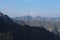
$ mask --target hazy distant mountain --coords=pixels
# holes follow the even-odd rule
[[[11,18],[6,15],[3,14],[2,16],[0,12],[0,40],[60,40],[60,36],[56,35],[53,33],[48,31],[42,27],[33,27],[26,25],[23,26],[14,22]]]
[[[54,18],[50,17],[49,18],[45,17],[41,17],[39,16],[33,17],[29,15],[25,16],[19,17],[15,17],[14,19],[19,20],[23,19],[21,20],[28,20],[26,21],[31,20],[29,21],[34,20],[36,19],[37,20],[42,20],[55,22],[60,22],[60,17],[52,17]]]
[[[47,30],[51,32],[54,32],[55,34],[58,34],[58,31],[60,36],[60,17],[53,17],[53,18],[51,17],[52,18],[40,17],[40,16],[33,17],[28,15],[29,16],[15,17],[15,18],[13,18],[15,20],[15,22],[17,22],[17,23],[22,24],[24,25],[25,24],[25,25],[30,25],[30,26],[44,27]],[[55,28],[57,28],[56,31]],[[19,18],[17,19],[17,18]],[[19,20],[18,19],[19,19]]]
[[[41,28],[44,24],[45,26],[45,22],[50,21],[52,23],[60,22],[60,17],[55,17],[57,18],[53,17],[55,18],[50,18],[42,17],[38,16],[34,17],[27,15],[28,16],[17,17],[13,18],[14,21],[21,24],[21,22],[25,24],[27,25],[34,26],[41,26]],[[24,22],[22,22],[22,21],[23,21]]]

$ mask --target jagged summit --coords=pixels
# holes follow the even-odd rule
[[[0,11],[0,16],[4,16],[5,15],[1,12]]]
[[[0,17],[8,17],[8,15],[6,15],[1,12],[0,13]]]

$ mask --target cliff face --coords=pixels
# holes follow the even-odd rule
[[[59,40],[59,36],[52,33],[48,31],[41,27],[32,27],[27,25],[22,26],[23,25],[18,24],[11,20],[11,18],[9,18],[7,15],[2,15],[2,16],[0,16],[0,32],[1,34],[0,35],[1,37],[0,38],[2,37],[2,39],[1,40],[3,39],[3,40],[8,40],[9,39],[9,40]],[[8,39],[4,39],[4,38],[8,38],[6,36],[10,37]],[[6,35],[5,37],[4,34]],[[7,35],[7,34],[9,34]],[[1,35],[2,35],[2,36]],[[3,37],[2,36],[3,36]]]

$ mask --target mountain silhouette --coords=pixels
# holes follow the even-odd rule
[[[13,40],[60,40],[59,38],[60,38],[59,36],[54,34],[54,33],[48,31],[42,27],[36,27],[34,26],[32,27],[28,25],[25,25],[23,26],[14,22],[11,18],[6,15],[4,15],[4,14],[0,12],[0,33],[2,33],[11,32],[9,33],[13,36]],[[2,39],[3,39],[3,38],[2,37]],[[5,40],[5,39],[4,38],[4,40]],[[9,38],[9,40],[10,40],[10,39]]]

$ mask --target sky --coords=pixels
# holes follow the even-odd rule
[[[60,0],[0,0],[0,11],[4,13],[5,14],[6,14],[11,17],[14,17],[19,16],[17,17],[22,16],[29,15],[33,16],[37,16],[38,14],[38,16],[47,17],[60,17]]]

